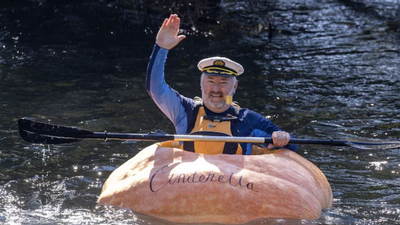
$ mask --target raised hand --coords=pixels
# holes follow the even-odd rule
[[[175,14],[171,14],[169,18],[165,19],[156,37],[156,44],[161,47],[167,49],[171,49],[174,47],[187,36],[183,35],[178,35],[180,24],[180,18]]]

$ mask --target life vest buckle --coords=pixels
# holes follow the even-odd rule
[[[218,122],[229,121],[233,121],[239,119],[235,116],[219,116],[215,115],[213,116],[203,116],[203,119],[212,121],[213,122]]]

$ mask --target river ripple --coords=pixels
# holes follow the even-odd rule
[[[82,142],[64,146],[35,146],[22,142],[18,136],[15,123],[18,118],[28,116],[40,120],[98,131],[105,130],[120,132],[147,132],[158,129],[173,133],[172,126],[153,104],[144,89],[145,68],[158,24],[143,25],[130,25],[131,30],[115,26],[99,26],[98,31],[89,30],[78,17],[69,15],[64,18],[76,33],[63,34],[64,25],[55,30],[49,21],[29,27],[22,16],[16,13],[3,20],[0,83],[0,102],[2,109],[0,116],[0,195],[0,223],[61,224],[103,223],[108,224],[169,224],[162,221],[121,210],[96,206],[96,199],[107,176],[117,167],[150,143]],[[299,138],[382,140],[395,140],[399,139],[400,111],[399,99],[400,43],[398,22],[400,5],[398,1],[333,1],[291,0],[272,3],[265,1],[223,1],[223,11],[240,29],[231,29],[232,35],[206,33],[201,36],[188,30],[189,36],[179,47],[170,53],[167,69],[167,76],[171,85],[187,96],[199,95],[199,91],[187,84],[188,80],[199,79],[195,65],[199,59],[215,54],[220,54],[235,58],[245,66],[246,72],[240,79],[239,91],[235,97],[243,107],[249,107],[269,117],[282,128],[292,131]],[[400,224],[399,149],[385,150],[366,150],[321,146],[302,146],[299,153],[317,165],[328,177],[334,193],[334,208],[325,211],[318,221],[262,220],[250,224]],[[66,9],[58,8],[57,14],[61,19]],[[268,29],[268,23],[273,23],[274,32]],[[236,33],[246,34],[239,38]],[[10,12],[3,10],[3,16]]]

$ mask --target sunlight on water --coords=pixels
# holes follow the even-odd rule
[[[1,203],[4,207],[0,211],[0,222],[6,222],[6,224],[57,224],[61,223],[66,224],[98,224],[102,223],[107,224],[141,224],[141,220],[129,210],[117,209],[113,207],[97,206],[93,209],[88,209],[77,207],[70,209],[64,207],[65,202],[58,196],[53,196],[52,203],[46,204],[41,204],[37,207],[30,209],[28,205],[23,206],[25,200],[20,199],[14,193],[7,191],[1,186],[0,193],[3,197]],[[63,184],[61,184],[54,188],[59,188],[60,194],[64,195],[68,193]],[[72,193],[69,197],[73,197]]]
[[[385,161],[381,161],[379,162],[369,162],[370,166],[365,167],[368,169],[370,169],[371,168],[375,170],[379,170],[379,171],[383,170],[383,165],[387,164],[389,162]]]
[[[299,153],[322,170],[331,184],[334,197],[333,208],[324,210],[320,219],[314,220],[261,219],[248,225],[268,224],[400,224],[400,142],[400,118],[399,91],[400,87],[399,0],[289,0],[267,1],[228,0],[221,2],[216,21],[209,17],[201,18],[200,23],[211,25],[202,30],[191,21],[181,20],[190,25],[180,31],[188,36],[168,57],[166,75],[169,84],[188,97],[193,97],[200,91],[187,81],[198,78],[196,63],[203,57],[219,54],[235,57],[245,66],[246,72],[240,83],[235,99],[240,99],[241,106],[250,108],[265,115],[277,125],[294,133],[299,138],[311,138],[349,140],[350,147],[318,146],[300,146]],[[168,222],[134,213],[129,210],[97,205],[96,201],[109,174],[147,145],[137,141],[127,141],[122,143],[87,142],[58,146],[26,144],[18,137],[15,121],[20,117],[30,116],[58,124],[75,125],[90,129],[129,132],[149,132],[157,129],[173,131],[173,127],[151,100],[144,87],[147,62],[160,24],[160,15],[168,15],[166,11],[155,16],[146,14],[144,24],[137,27],[135,17],[142,15],[131,6],[113,7],[118,1],[98,1],[92,4],[71,3],[67,4],[41,0],[20,6],[19,1],[5,1],[0,16],[2,27],[0,34],[0,108],[0,224],[96,224],[173,225]],[[363,140],[376,141],[377,145],[362,144]],[[127,5],[132,1],[120,1]],[[102,19],[97,19],[100,12]]]

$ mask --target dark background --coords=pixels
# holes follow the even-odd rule
[[[240,62],[246,70],[239,80],[239,88],[234,98],[241,106],[250,108],[269,118],[280,127],[304,139],[398,140],[400,132],[400,97],[398,93],[400,77],[400,1],[335,0],[245,1],[22,1],[1,1],[0,7],[0,223],[55,224],[169,224],[149,217],[144,217],[131,212],[97,205],[96,201],[103,183],[112,171],[150,143],[85,141],[64,145],[33,145],[22,141],[18,134],[16,122],[20,117],[29,117],[38,121],[98,131],[147,133],[158,130],[173,134],[174,128],[152,101],[144,88],[146,67],[159,26],[170,13],[178,13],[182,20],[182,32],[188,37],[169,53],[166,68],[167,83],[187,97],[200,96],[199,73],[196,67],[199,60],[216,55],[226,56]],[[363,150],[348,148],[302,145],[298,153],[317,165],[326,175],[331,184],[334,195],[334,208],[325,211],[319,220],[305,221],[312,224],[394,224],[400,222],[399,149],[384,150],[380,149]],[[276,220],[265,219],[250,224],[302,224],[304,221]]]

